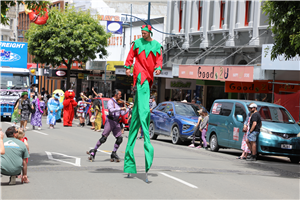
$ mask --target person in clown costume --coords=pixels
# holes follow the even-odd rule
[[[154,149],[150,142],[149,133],[150,115],[150,111],[149,104],[144,102],[149,102],[150,94],[150,89],[153,83],[153,74],[159,75],[161,72],[162,64],[163,60],[162,55],[162,47],[160,43],[150,37],[153,35],[152,31],[152,27],[149,25],[144,25],[141,27],[142,37],[134,41],[131,48],[125,63],[126,73],[127,76],[130,76],[131,66],[135,57],[135,63],[133,69],[133,77],[134,83],[133,87],[137,85],[137,88],[132,115],[129,134],[128,139],[124,160],[124,172],[128,174],[129,177],[131,173],[137,173],[135,160],[133,152],[134,147],[139,129],[141,126],[144,133],[145,166],[146,176],[152,164],[153,160]],[[145,181],[148,181],[147,176]]]

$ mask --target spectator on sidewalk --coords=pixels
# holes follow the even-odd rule
[[[203,142],[203,146],[207,151],[208,149],[207,147],[206,134],[208,126],[209,116],[206,110],[203,110],[201,114],[203,119],[200,124],[200,128],[199,129],[201,133],[201,137]]]
[[[149,102],[150,112],[152,112],[152,111],[157,105],[155,100],[155,96],[153,96],[155,95],[151,96]]]
[[[29,181],[27,177],[27,165],[26,160],[29,156],[29,154],[25,144],[21,141],[17,139],[16,139],[18,135],[18,132],[16,128],[12,126],[7,129],[5,133],[6,133],[7,138],[3,139],[5,150],[5,154],[1,156],[1,174],[3,175],[10,176],[10,180],[9,184],[12,185],[16,184],[16,177],[22,173],[22,177],[21,182],[24,183],[22,182],[28,183]]]
[[[249,112],[247,116],[245,121],[244,122],[243,132],[245,132],[242,140],[241,148],[243,151],[242,155],[236,158],[239,159],[246,159],[249,153],[251,153],[251,151],[248,146],[247,143],[247,135],[249,134],[250,126],[251,113],[251,109],[252,108],[248,107]],[[252,103],[249,105],[250,106]]]
[[[257,105],[253,103],[254,104],[249,105],[249,107],[251,110],[252,115],[251,116],[250,123],[250,127],[249,134],[247,135],[249,150],[250,148],[252,156],[248,159],[247,157],[247,161],[256,161],[257,157],[256,153],[256,142],[259,132],[260,134],[260,129],[262,124],[261,121],[261,117],[259,113],[257,111]]]
[[[194,148],[195,146],[195,141],[196,137],[199,137],[200,139],[200,145],[197,147],[195,148],[201,148],[201,142],[202,144],[201,137],[201,133],[199,129],[200,128],[200,124],[202,120],[202,114],[201,116],[203,109],[199,109],[197,112],[199,113],[198,121],[196,125],[196,128],[193,134],[193,138],[191,144],[190,146],[189,144],[189,147]]]

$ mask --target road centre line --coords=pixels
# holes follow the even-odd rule
[[[186,185],[192,188],[198,188],[198,187],[189,183],[177,178],[162,172],[159,173],[167,177],[177,181]]]
[[[97,151],[107,154],[109,154],[110,156],[111,153],[101,150],[97,149]],[[93,149],[91,146],[90,149]]]

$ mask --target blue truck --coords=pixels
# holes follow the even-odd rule
[[[14,105],[16,100],[20,98],[22,92],[26,91],[29,92],[30,90],[30,77],[31,73],[27,68],[27,43],[20,42],[0,41],[1,64],[0,68],[1,78],[0,99],[1,113],[1,117],[6,118],[11,118],[14,110]]]
[[[0,67],[1,77],[0,101],[1,107],[1,117],[6,118],[11,118],[14,108],[13,108],[16,101],[16,100],[20,98],[22,92],[26,91],[29,92],[30,86],[30,74],[29,70],[25,69],[19,68]]]

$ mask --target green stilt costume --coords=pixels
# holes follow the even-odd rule
[[[150,116],[149,100],[150,96],[150,89],[153,83],[153,76],[154,70],[161,70],[162,64],[162,54],[161,50],[162,46],[155,40],[147,41],[141,38],[134,42],[129,53],[125,64],[125,68],[129,69],[133,62],[133,58],[135,57],[135,63],[133,72],[134,84],[137,88],[134,105],[132,112],[132,116],[127,146],[126,149],[124,161],[124,173],[137,173],[135,160],[133,151],[135,144],[139,128],[142,127],[144,134],[145,167],[146,172],[148,172],[152,164],[153,160],[154,149],[150,142],[149,132]],[[142,30],[152,33],[150,24],[142,26]]]

